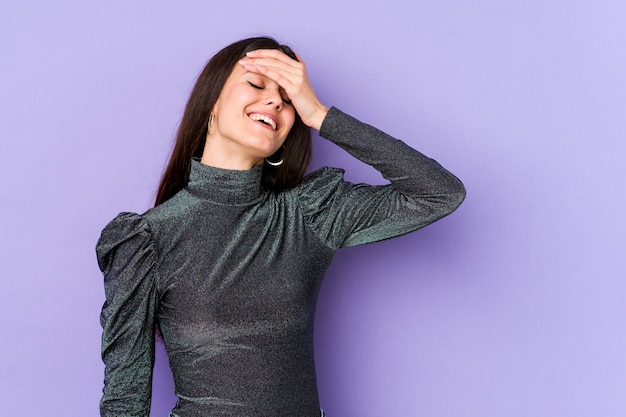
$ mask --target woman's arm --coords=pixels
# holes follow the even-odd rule
[[[427,157],[401,141],[396,139],[374,127],[359,121],[333,107],[321,126],[320,136],[336,144],[361,161],[372,166],[381,173],[383,177],[390,181],[394,188],[408,198],[417,198],[425,196],[437,197],[438,201],[449,206],[450,212],[460,205],[465,196],[465,189],[461,181],[434,160]]]
[[[155,266],[156,254],[151,232],[146,222],[141,216],[131,213],[122,213],[109,223],[103,231],[96,248],[99,266],[103,273],[106,299],[101,312],[101,324],[103,328],[102,345],[102,358],[105,364],[105,376],[103,394],[100,405],[101,417],[140,416],[148,417],[150,412],[152,375],[154,360],[154,344],[156,299]]]
[[[383,186],[373,186],[365,184],[353,184],[343,180],[343,170],[326,168],[312,173],[299,188],[299,202],[312,229],[327,246],[336,249],[343,246],[351,246],[379,241],[405,234],[425,226],[449,214],[459,206],[465,197],[465,188],[459,180],[435,161],[416,151],[404,143],[373,127],[359,121],[335,108],[331,108],[321,128],[320,135],[340,146],[357,158],[379,170],[391,184]]]

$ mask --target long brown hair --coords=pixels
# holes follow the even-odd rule
[[[279,44],[276,40],[268,37],[258,37],[241,40],[226,47],[211,58],[199,76],[188,100],[177,132],[173,150],[159,185],[155,201],[156,206],[168,200],[188,184],[192,158],[201,156],[203,152],[207,133],[209,115],[217,100],[228,77],[237,63],[247,52],[259,49],[278,49],[296,61],[296,55],[288,46]],[[267,190],[278,192],[293,187],[301,182],[307,169],[311,156],[311,132],[296,113],[295,121],[281,149],[268,160],[284,159],[284,163],[276,168],[266,163],[263,165],[262,185]]]

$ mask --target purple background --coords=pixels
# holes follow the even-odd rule
[[[90,2],[3,2],[0,12],[0,258],[0,338],[0,397],[3,416],[96,416],[102,381],[99,316],[104,295],[93,249],[102,227],[120,211],[143,211],[148,208],[190,87],[206,60],[225,44],[250,35],[269,34],[293,46],[305,59],[321,101],[335,106],[404,140],[449,168],[465,182],[469,198],[455,214],[427,228],[396,240],[340,251],[328,274],[319,300],[316,327],[317,366],[322,404],[330,417],[483,417],[626,416],[626,52],[626,4],[622,1],[394,1],[381,2],[321,0],[301,3],[286,1]],[[344,166],[349,180],[381,183],[380,175],[318,138],[314,165]],[[171,378],[161,346],[157,359],[153,416],[166,416],[173,403]]]

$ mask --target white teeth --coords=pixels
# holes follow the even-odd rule
[[[276,124],[273,119],[267,116],[260,114],[259,114],[253,113],[255,114],[250,114],[249,117],[253,120],[258,121],[262,121],[270,125],[275,131],[276,129]]]

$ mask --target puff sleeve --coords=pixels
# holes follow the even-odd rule
[[[122,213],[109,223],[103,231],[96,247],[98,263],[103,274],[106,299],[101,312],[101,324],[103,328],[102,345],[102,357],[105,364],[105,374],[103,394],[100,404],[101,416],[134,416],[150,416],[151,390],[154,355],[155,312],[157,301],[155,278],[155,268],[156,256],[152,234],[148,224],[140,215],[132,213]]]
[[[301,206],[311,228],[326,245],[334,249],[379,241],[405,234],[425,226],[453,212],[465,199],[465,189],[461,181],[435,161],[427,157],[400,141],[369,125],[365,124],[333,107],[329,111],[320,129],[321,136],[343,148],[353,156],[377,169],[391,184],[382,186],[374,186],[363,184],[353,184],[343,179],[343,170],[327,168],[317,171],[305,178],[299,189]]]

